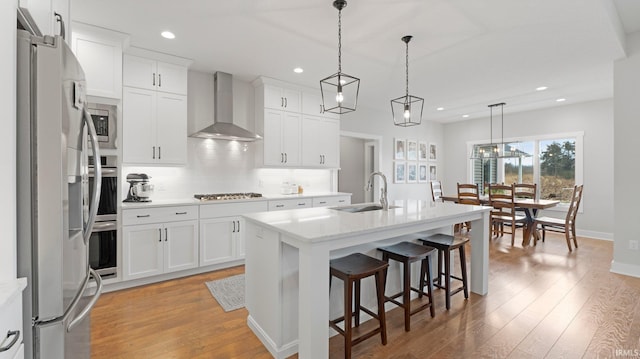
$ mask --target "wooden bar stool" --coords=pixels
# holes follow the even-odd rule
[[[436,251],[436,248],[409,242],[401,242],[390,246],[379,248],[377,249],[383,253],[383,260],[388,263],[390,258],[403,264],[403,290],[396,294],[389,296],[385,296],[385,300],[396,304],[404,309],[405,331],[410,331],[410,316],[429,307],[431,317],[435,316],[432,293],[433,289],[430,271],[430,255]],[[411,287],[411,263],[421,261],[419,288],[415,288]],[[424,294],[429,299],[428,303],[422,305],[412,311],[411,308],[410,297],[411,291],[416,291],[421,299]],[[401,296],[403,297],[402,302],[395,300]],[[427,292],[423,292],[426,284]]]
[[[381,334],[381,340],[383,345],[387,345],[386,323],[384,305],[384,284],[388,263],[360,253],[355,253],[347,256],[331,260],[330,263],[330,275],[342,279],[344,283],[344,316],[329,321],[329,325],[345,337],[345,358],[351,358],[351,347],[379,333]],[[361,279],[375,275],[376,288],[378,308],[377,314],[360,305],[360,297]],[[355,327],[360,326],[360,312],[361,310],[370,315],[379,321],[379,326],[375,329],[363,334],[354,340],[352,337],[352,317],[354,317]],[[355,307],[352,311],[353,294],[353,287],[355,283]],[[344,320],[344,330],[336,325]]]
[[[437,234],[421,240],[425,246],[435,247],[438,251],[438,272],[434,282],[434,286],[440,288],[445,289],[445,297],[446,309],[450,310],[450,296],[464,290],[464,298],[468,299],[468,285],[465,252],[464,246],[469,240],[468,238],[458,237],[442,234]],[[462,277],[458,277],[451,274],[450,257],[450,252],[455,249],[459,250]],[[451,278],[462,281],[462,286],[451,291]],[[442,276],[444,276],[444,285],[442,282]],[[443,266],[443,255],[444,257],[444,269]]]

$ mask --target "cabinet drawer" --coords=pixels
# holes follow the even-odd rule
[[[198,220],[198,206],[178,206],[176,207],[162,207],[150,208],[128,209],[122,211],[122,219],[123,225],[130,225],[154,223],[161,223],[186,220]]]
[[[214,204],[200,205],[200,219],[209,218],[237,216],[249,213],[268,211],[269,209],[267,201],[257,201],[255,202],[246,202],[228,203]]]
[[[300,199],[273,200],[269,200],[269,211],[273,211],[282,210],[292,209],[307,208],[312,207],[312,198],[302,198]]]
[[[329,207],[349,205],[351,204],[351,196],[332,196],[330,197],[321,197],[313,198],[313,207]]]
[[[17,340],[9,350],[0,353],[0,359],[14,359],[20,348],[23,341],[22,310],[22,306],[21,295],[16,295],[2,306],[0,309],[0,347],[7,347],[15,337],[15,334],[8,338],[7,337],[8,332],[19,331],[19,336]]]

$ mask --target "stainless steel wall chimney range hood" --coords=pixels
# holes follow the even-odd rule
[[[232,82],[232,75],[227,73],[219,72],[214,73],[214,124],[203,129],[191,135],[191,137],[219,139],[227,140],[248,141],[254,141],[262,138],[260,136],[245,129],[233,123],[233,105]]]

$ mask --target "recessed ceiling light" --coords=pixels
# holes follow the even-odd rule
[[[563,102],[567,100],[564,98],[559,98],[555,100],[557,101],[555,102]]]
[[[541,87],[537,87],[536,90],[537,91],[543,91],[549,88],[546,86],[539,86]]]
[[[293,71],[295,71],[293,72],[300,74],[298,73],[303,73],[304,70],[302,68],[298,67],[297,67],[296,68],[295,67]]]
[[[467,114],[461,116],[464,118],[468,118],[470,116]]]
[[[445,109],[443,107],[439,107],[435,110],[439,111],[443,111]]]
[[[172,32],[168,31],[163,31],[161,34],[162,37],[169,39],[174,39],[175,37],[175,36]]]

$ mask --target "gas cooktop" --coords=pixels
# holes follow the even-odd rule
[[[263,195],[259,193],[254,193],[248,192],[250,193],[230,193],[208,194],[196,194],[193,196],[201,201],[229,200],[261,198]]]

